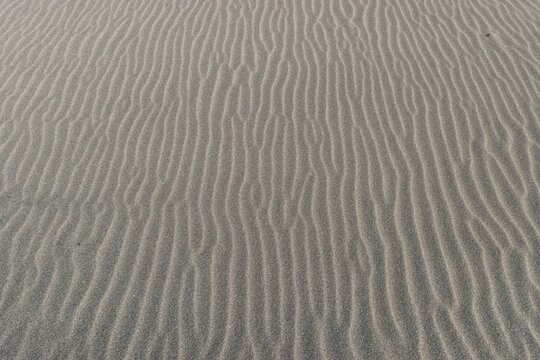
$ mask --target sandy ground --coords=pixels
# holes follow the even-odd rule
[[[0,359],[540,359],[540,2],[532,0],[275,0],[108,0],[0,0]]]

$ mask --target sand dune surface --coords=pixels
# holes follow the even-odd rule
[[[211,0],[0,0],[0,359],[540,359],[540,2],[532,0]]]

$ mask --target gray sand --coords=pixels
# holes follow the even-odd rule
[[[533,0],[411,0],[237,0],[0,0],[0,359],[540,359],[540,40],[540,4]]]

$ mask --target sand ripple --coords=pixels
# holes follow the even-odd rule
[[[540,4],[532,0],[411,0],[277,0],[109,0],[0,0],[0,358],[5,359],[176,359],[540,359],[540,22]]]

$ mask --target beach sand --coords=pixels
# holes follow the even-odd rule
[[[108,0],[0,0],[0,359],[540,359],[540,3],[532,0],[326,0]]]

